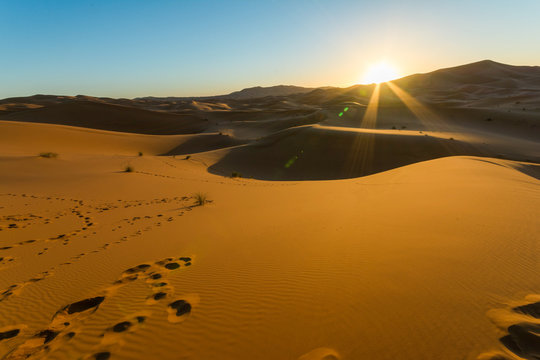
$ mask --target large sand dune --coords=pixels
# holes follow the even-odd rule
[[[54,104],[44,107],[11,113],[1,118],[14,121],[26,121],[68,125],[107,130],[139,133],[158,134],[173,134],[194,133],[203,131],[205,127],[205,121],[194,117],[178,115],[103,103],[94,101],[75,100],[67,103]]]
[[[347,89],[319,89],[299,95],[238,100],[208,99],[204,101],[41,96],[0,101],[0,359],[246,359],[334,360],[339,359],[483,360],[536,359],[540,358],[540,261],[539,122],[536,89],[508,87],[508,94],[521,93],[526,104],[506,100],[498,104],[493,91],[469,86],[462,80],[462,90],[450,90],[463,71],[461,67],[433,77],[450,96],[400,86],[420,101],[411,108],[383,86],[376,118],[369,104],[374,87]],[[531,83],[536,70],[502,67],[507,81]],[[487,75],[474,63],[477,86],[499,66],[485,62]],[[210,200],[201,206],[196,200],[199,191]]]
[[[442,137],[448,134],[430,134],[408,131],[397,132],[376,130],[363,130],[354,128],[319,126],[304,126],[286,130],[265,138],[253,144],[222,151],[226,153],[218,162],[208,169],[212,172],[223,175],[230,175],[232,171],[240,172],[243,176],[269,180],[309,180],[338,179],[368,175],[425,160],[454,155],[487,155],[482,150],[464,141]]]

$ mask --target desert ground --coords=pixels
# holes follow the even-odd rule
[[[486,61],[415,75],[379,85],[310,89],[254,89],[229,96],[201,98],[158,98],[116,99],[81,96],[38,95],[0,100],[0,359],[213,359],[312,360],[363,359],[466,360],[540,359],[540,67],[519,67]]]

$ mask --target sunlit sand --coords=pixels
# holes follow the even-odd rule
[[[264,95],[195,99],[117,99],[83,97],[39,96],[0,100],[0,359],[289,359],[293,360],[380,359],[448,360],[463,359],[537,359],[539,355],[540,274],[539,251],[540,71],[534,67],[519,68],[487,61],[375,84],[289,93],[291,88],[264,89]],[[472,84],[479,68],[492,79],[489,85]],[[503,78],[521,83],[518,89],[502,85]]]

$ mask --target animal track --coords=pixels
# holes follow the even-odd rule
[[[1,332],[0,333],[0,341],[7,339],[13,338],[19,334],[20,330],[21,329],[13,329]]]
[[[180,257],[178,258],[168,258],[153,262],[145,263],[129,268],[122,272],[121,276],[109,286],[103,289],[100,295],[94,296],[63,306],[54,314],[47,328],[37,331],[31,337],[7,354],[3,359],[7,360],[24,359],[34,356],[45,356],[55,350],[60,348],[76,336],[76,331],[84,321],[95,313],[108,297],[113,296],[118,288],[138,280],[144,280],[151,292],[149,305],[157,304],[162,300],[168,298],[174,289],[164,279],[171,273],[185,266],[193,260],[189,257]],[[117,346],[123,343],[120,337],[127,333],[133,332],[143,325],[147,318],[152,313],[144,311],[120,320],[106,329],[102,336],[101,346],[107,346],[113,344]],[[192,306],[186,299],[178,299],[168,304],[167,309],[169,317],[182,318],[192,310]],[[21,329],[16,328],[10,328],[0,332],[0,341],[18,336]],[[91,355],[88,359],[108,359],[111,355],[111,351],[100,351]],[[16,286],[12,286],[7,292],[16,291]]]
[[[38,205],[38,198],[54,209],[37,215],[22,210],[19,214],[0,217],[0,231],[6,230],[5,236],[13,234],[19,235],[18,231],[35,226],[44,226],[48,234],[42,237],[34,237],[0,244],[0,271],[15,263],[23,262],[19,254],[14,258],[9,250],[22,245],[30,249],[29,253],[37,255],[36,259],[47,258],[49,252],[53,252],[60,247],[69,245],[78,239],[83,239],[105,231],[119,231],[117,240],[94,245],[89,241],[90,249],[83,247],[77,252],[67,250],[68,256],[59,263],[19,283],[14,283],[0,291],[0,302],[25,291],[26,286],[39,282],[54,274],[58,267],[71,265],[83,257],[106,250],[110,247],[140,236],[158,226],[165,226],[195,207],[186,202],[192,199],[187,197],[158,198],[149,200],[118,201],[98,204],[86,204],[81,200],[58,197],[45,197],[11,194],[0,195],[18,197],[25,202],[24,206]],[[49,324],[40,330],[28,332],[25,325],[0,328],[0,343],[5,344],[18,344],[9,353],[0,355],[5,360],[47,357],[70,342],[76,341],[88,318],[92,317],[115,293],[119,288],[136,281],[146,286],[148,290],[147,296],[142,298],[142,305],[154,309],[159,308],[168,315],[167,319],[173,323],[185,320],[191,312],[195,300],[174,297],[174,288],[168,281],[169,274],[179,271],[193,263],[190,257],[169,258],[137,265],[124,271],[117,280],[93,296],[61,307],[53,316]],[[102,340],[98,346],[87,359],[109,359],[114,350],[111,346],[117,346],[129,338],[129,334],[139,330],[152,313],[143,311],[117,320],[103,330]],[[60,221],[70,221],[67,217],[75,218],[76,227],[64,230],[58,226],[52,234],[50,224]],[[144,213],[135,213],[123,219],[113,210],[126,208]],[[152,213],[144,212],[146,206],[152,206]],[[118,221],[111,223],[114,216],[118,216]],[[41,227],[36,229],[41,234]],[[107,219],[100,223],[103,218]]]
[[[52,275],[52,271],[44,271],[33,277],[21,283],[11,285],[6,289],[0,293],[0,301],[2,301],[9,297],[13,295],[19,294],[24,287],[30,284],[43,280],[47,277]]]
[[[91,356],[90,359],[99,360],[106,360],[110,359],[111,354],[109,353],[111,352],[98,352],[100,353],[96,353]]]
[[[90,234],[91,229],[96,228],[96,221],[91,214],[96,213],[110,212],[116,209],[144,207],[144,206],[166,204],[179,204],[179,208],[172,210],[179,212],[178,216],[182,216],[185,210],[190,210],[190,206],[186,206],[185,201],[189,199],[187,196],[167,198],[157,198],[149,200],[131,200],[127,201],[121,200],[94,205],[86,204],[81,200],[73,199],[33,196],[35,195],[0,194],[0,196],[39,199],[51,202],[58,201],[70,203],[70,207],[53,215],[40,216],[32,214],[18,215],[8,215],[0,219],[0,231],[2,227],[2,220],[8,221],[13,229],[22,228],[13,221],[19,218],[40,220],[45,224],[60,218],[70,213],[75,216],[83,222],[78,229],[42,238],[35,238],[15,243],[0,245],[0,270],[14,262],[15,258],[6,251],[21,246],[30,245],[37,246],[35,255],[42,256],[55,249],[57,245],[68,245],[78,237],[85,238],[96,233],[95,231]],[[160,221],[153,222],[155,223],[122,236],[117,240],[75,255],[53,267],[49,268],[47,272],[53,272],[57,266],[63,266],[70,265],[89,254],[94,254],[107,249],[112,244],[120,244],[132,238],[137,237],[157,226],[162,226]],[[152,215],[143,215],[126,218],[110,230],[115,231],[121,229],[127,225],[136,225],[140,221],[146,221],[159,218],[164,215],[160,213]],[[10,286],[0,293],[0,301],[16,293]],[[17,290],[37,280],[34,278],[14,286]],[[173,221],[173,217],[169,216],[167,221]],[[38,246],[40,244],[49,242],[53,244],[45,244]],[[43,275],[38,275],[39,279]]]
[[[14,261],[15,259],[14,257],[6,256],[0,256],[0,266],[8,264]]]
[[[536,360],[540,359],[540,320],[540,301],[523,305],[514,307],[507,310],[502,310],[504,313],[504,318],[510,318],[516,321],[516,323],[503,325],[508,334],[498,339],[513,355],[523,359]],[[478,358],[489,360],[510,360],[511,357],[501,353],[494,354],[483,354]]]
[[[516,312],[517,312],[534,317],[535,318],[540,319],[540,301],[537,302],[528,304],[512,308]]]
[[[191,312],[191,304],[184,300],[177,300],[167,305],[170,307],[169,308],[173,309],[173,313],[177,316],[181,316],[183,315]]]

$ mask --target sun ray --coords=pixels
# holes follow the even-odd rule
[[[426,130],[435,132],[435,137],[443,148],[445,148],[449,154],[461,154],[463,146],[460,142],[447,140],[454,140],[454,137],[445,138],[442,136],[448,136],[456,131],[447,124],[443,118],[402,89],[397,84],[390,82],[385,83],[415,116],[416,116],[425,128]],[[482,152],[483,151],[477,148],[476,151]],[[469,146],[476,147],[475,145],[469,144]]]
[[[380,84],[376,84],[373,92],[370,99],[362,120],[361,127],[371,129],[375,128],[377,118],[379,101],[380,93]]]
[[[349,159],[346,163],[352,176],[369,173],[371,170],[374,151],[374,142],[375,134],[367,132],[358,132],[355,136],[351,148]],[[374,129],[376,124],[379,103],[380,91],[380,84],[376,84],[361,122],[360,127],[364,129]]]
[[[425,105],[402,89],[397,85],[392,82],[387,82],[386,84],[396,95],[403,103],[418,119],[428,129],[435,131],[447,131],[449,127],[445,124],[443,119]]]

